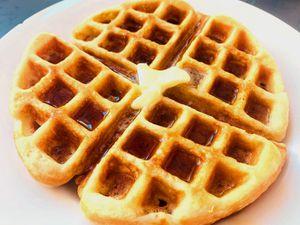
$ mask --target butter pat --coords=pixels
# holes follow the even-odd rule
[[[140,109],[148,105],[157,99],[160,99],[164,91],[170,88],[178,85],[183,83],[187,83],[190,81],[190,77],[187,72],[177,67],[172,67],[166,70],[156,70],[152,69],[146,64],[138,64],[137,69],[139,78],[140,86],[142,89],[142,94],[136,99],[132,102],[131,107],[134,109]]]

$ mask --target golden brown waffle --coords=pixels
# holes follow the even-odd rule
[[[41,34],[30,45],[17,72],[14,87],[11,108],[12,113],[16,120],[15,129],[15,141],[19,154],[30,172],[38,181],[50,185],[59,185],[65,183],[76,175],[88,170],[109,148],[138,112],[131,109],[130,104],[139,94],[139,89],[134,87],[128,80],[117,75],[95,59],[81,51],[74,46],[50,34]]]
[[[284,144],[275,144],[272,140],[280,140],[284,138],[288,121],[288,102],[278,70],[271,56],[261,48],[253,36],[242,26],[228,17],[208,17],[196,12],[186,3],[177,0],[145,1],[128,2],[119,7],[105,11],[93,16],[76,28],[73,37],[78,48],[50,34],[40,34],[29,47],[18,70],[14,84],[11,111],[16,120],[15,140],[19,154],[30,172],[38,181],[52,186],[61,185],[79,174],[81,206],[88,218],[101,224],[210,224],[243,208],[260,196],[276,179],[285,161],[286,153]],[[136,63],[146,62],[151,68],[163,69],[175,64],[187,71],[192,79],[191,83],[171,88],[151,101],[140,110],[131,109],[132,102],[145,91],[138,83]]]
[[[176,88],[167,93],[166,96],[212,116],[220,120],[241,128],[249,132],[259,134],[273,140],[280,141],[285,137],[288,121],[288,99],[283,87],[281,76],[273,59],[258,43],[245,27],[228,17],[223,16],[209,17],[196,12],[186,3],[177,0],[171,1],[167,0],[155,1],[131,1],[115,8],[101,12],[89,18],[77,27],[73,33],[73,39],[77,46],[105,64],[113,70],[135,82],[136,82],[136,63],[148,63],[153,69],[163,69],[178,62],[178,66],[187,69],[193,79],[194,85],[198,86],[198,92],[193,88],[184,87],[181,91]],[[183,51],[184,58],[179,57]],[[194,41],[190,42],[193,37]]]
[[[18,71],[15,81],[11,110],[16,120],[15,139],[18,151],[30,173],[39,181],[51,185],[58,185],[66,182],[76,175],[91,171],[90,175],[80,186],[82,208],[89,218],[102,224],[204,224],[211,223],[244,207],[253,201],[271,185],[278,175],[285,160],[285,145],[277,146],[265,138],[255,135],[250,135],[244,131],[230,126],[211,117],[163,96],[155,99],[140,111],[131,109],[131,103],[141,93],[139,86],[132,84],[124,78],[120,77],[100,63],[73,46],[50,34],[41,34],[31,44]],[[102,159],[95,169],[91,169],[100,158]]]
[[[249,134],[242,130],[232,127],[209,116],[167,98],[163,97],[146,106],[96,167],[81,191],[81,206],[87,217],[101,224],[193,224],[202,225],[212,223],[241,209],[255,200],[259,195],[265,191],[278,175],[285,160],[285,147],[280,148],[263,137]]]

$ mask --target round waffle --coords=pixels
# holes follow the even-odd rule
[[[15,119],[15,141],[20,156],[33,177],[44,184],[58,186],[79,175],[78,182],[82,208],[87,217],[101,224],[210,224],[243,208],[260,196],[276,179],[285,161],[286,153],[284,144],[278,144],[285,136],[288,120],[288,101],[278,69],[273,59],[258,43],[245,27],[228,17],[203,15],[184,2],[176,0],[144,0],[125,3],[118,7],[100,12],[90,17],[76,28],[72,35],[76,46],[48,33],[41,34],[31,43],[16,74],[11,103],[11,112]],[[151,68],[162,70],[174,65],[186,71],[192,80],[189,84],[181,84],[154,95],[139,109],[132,108],[132,103],[144,93],[143,85],[139,86],[139,75],[136,68],[138,63],[147,63]]]

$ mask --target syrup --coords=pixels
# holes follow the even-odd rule
[[[216,81],[213,87],[209,93],[220,99],[232,105],[236,98],[238,93],[238,89],[234,83],[228,81],[222,80],[224,79],[220,79]]]
[[[160,143],[159,139],[153,135],[147,132],[140,129],[136,130],[135,130],[129,139],[125,144],[123,147],[124,150],[137,157],[142,159],[147,160],[151,158],[155,151],[158,147]]]
[[[177,119],[177,114],[175,110],[165,105],[159,105],[155,107],[155,109],[150,114],[152,115],[148,120],[151,122],[160,126],[171,128]]]
[[[173,150],[169,157],[164,166],[165,170],[174,175],[187,182],[191,182],[196,171],[200,164],[200,160],[193,155],[178,147],[174,150]]]
[[[118,102],[124,97],[127,92],[129,88],[127,85],[122,86],[119,84],[117,82],[114,78],[108,78],[105,83],[106,84],[102,86],[98,92],[100,95],[109,100],[113,102]]]
[[[47,104],[52,106],[58,108],[64,105],[70,101],[75,95],[75,93],[65,85],[62,81],[58,80],[57,80],[53,86],[48,90],[40,96],[39,95],[40,100]]]
[[[95,129],[106,116],[107,116],[108,112],[106,111],[101,107],[90,101],[88,101],[73,117],[76,121],[87,129],[91,131]]]
[[[124,49],[128,42],[128,37],[125,35],[120,35],[112,33],[110,34],[109,34],[104,42],[99,46],[102,47],[108,50],[108,51],[115,52],[120,52]]]
[[[211,127],[208,125],[204,124],[199,121],[195,119],[194,119],[189,126],[189,127],[183,136],[193,141],[198,144],[206,146],[210,146],[212,143],[217,133],[217,129],[215,129]]]
[[[150,65],[155,58],[156,57],[156,53],[155,51],[151,49],[146,46],[139,44],[135,50],[132,56],[129,57],[129,60],[136,64],[142,63],[146,63],[146,64]]]

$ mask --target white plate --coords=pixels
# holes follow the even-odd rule
[[[12,76],[26,45],[33,36],[43,31],[52,32],[68,39],[73,27],[89,15],[106,7],[119,4],[122,0],[66,0],[38,13],[19,25],[0,40],[0,100],[1,104],[0,129],[0,169],[1,173],[0,184],[0,223],[7,225],[22,225],[26,224],[37,225],[69,224],[67,225],[89,224],[80,211],[79,206],[79,200],[76,194],[74,186],[68,185],[54,189],[44,187],[34,181],[27,172],[16,152],[12,137],[13,129],[12,122],[8,110],[8,99],[10,91]],[[273,55],[278,64],[283,76],[290,100],[290,123],[288,135],[286,139],[289,159],[282,174],[270,190],[261,197],[253,204],[242,211],[217,224],[226,225],[232,224],[237,225],[294,225],[299,224],[300,184],[300,140],[297,136],[300,132],[300,107],[299,103],[300,95],[300,33],[276,18],[254,7],[236,0],[189,0],[191,4],[200,11],[210,14],[222,14],[229,15],[239,20],[250,29]]]

